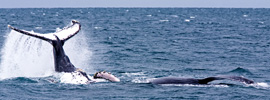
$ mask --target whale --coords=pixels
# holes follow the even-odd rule
[[[71,83],[81,83],[85,84],[95,82],[97,82],[96,79],[103,79],[108,80],[114,82],[119,82],[120,80],[116,77],[110,73],[104,72],[97,72],[94,77],[94,78],[91,77],[82,70],[78,68],[75,67],[71,62],[69,58],[66,54],[63,48],[65,42],[77,34],[78,34],[81,29],[81,23],[75,20],[72,20],[72,25],[66,27],[54,33],[46,33],[48,34],[36,33],[32,32],[23,30],[13,27],[10,25],[8,25],[9,28],[25,35],[26,35],[40,39],[46,41],[52,45],[53,47],[54,67],[55,71],[60,73],[62,72],[66,73],[63,75],[68,74],[65,76],[70,76],[71,81],[76,81],[74,82],[68,82]]]
[[[69,58],[65,53],[64,49],[63,48],[64,43],[69,39],[78,33],[81,28],[81,26],[79,22],[74,20],[72,20],[72,25],[61,30],[57,32],[53,33],[45,34],[30,32],[18,29],[13,27],[9,25],[7,26],[10,28],[20,33],[37,38],[48,42],[53,46],[54,66],[56,72],[74,72],[76,69],[74,65],[70,62]]]
[[[230,80],[235,81],[242,82],[246,84],[254,84],[254,81],[243,77],[241,76],[227,76],[223,75],[225,76],[219,76],[203,78],[203,79],[188,78],[172,77],[163,77],[154,79],[150,81],[150,83],[155,84],[183,84],[200,85],[205,85],[210,84],[208,83],[216,80]]]

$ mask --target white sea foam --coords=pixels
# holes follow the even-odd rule
[[[147,77],[145,73],[143,72],[137,72],[133,73],[124,73],[126,76],[132,78],[131,82],[132,81],[134,83],[149,83],[151,79]]]
[[[161,22],[168,22],[170,20],[158,20]]]
[[[194,16],[190,16],[191,19],[194,19],[196,17]]]
[[[35,15],[35,13],[33,12],[29,12],[33,15]]]
[[[64,75],[61,75],[60,81],[61,83],[76,84],[88,84],[89,82],[87,78],[78,72],[73,72],[71,73],[61,73]],[[90,77],[89,75],[88,77]]]
[[[258,86],[266,87],[270,87],[269,84],[261,82],[257,83]]]
[[[136,72],[134,73],[123,73],[129,77],[138,76],[142,76],[146,74],[143,72]]]
[[[264,24],[264,22],[263,21],[259,21],[260,24]]]
[[[102,29],[102,27],[94,27],[94,29]]]
[[[42,29],[42,27],[35,27],[35,29]]]
[[[251,84],[247,86],[252,86],[256,88],[267,89],[269,89],[270,87],[270,85],[268,83],[262,82],[256,82],[258,83]]]
[[[131,81],[134,83],[149,83],[151,79],[150,79],[146,77],[134,77],[136,78]]]
[[[171,17],[177,18],[179,16],[177,15],[171,15]]]
[[[190,20],[188,19],[183,20],[186,22],[190,22]]]

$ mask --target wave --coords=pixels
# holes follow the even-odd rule
[[[243,74],[247,74],[252,75],[253,73],[249,71],[250,70],[243,68],[239,67],[237,68],[232,70],[227,73]]]
[[[12,78],[4,81],[7,81],[5,82],[19,83],[38,83],[38,81],[34,79],[25,77],[18,77],[16,78]]]

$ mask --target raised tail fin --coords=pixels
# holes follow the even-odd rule
[[[8,26],[8,27],[20,33],[34,37],[44,40],[49,42],[51,39],[47,37],[42,34],[30,32],[18,29],[13,27],[9,25]]]
[[[64,28],[61,30],[54,33],[50,33],[56,35],[58,37],[59,37],[60,40],[65,41],[69,39],[75,35],[79,32],[81,28],[81,24],[77,21],[76,20],[72,20],[72,25]]]
[[[10,28],[20,33],[30,36],[34,37],[47,41],[51,43],[52,40],[57,40],[55,36],[56,35],[61,41],[65,41],[69,39],[75,35],[80,31],[81,27],[80,23],[78,21],[72,20],[72,25],[64,28],[61,30],[54,33],[43,34],[31,32],[23,30],[18,29],[13,27],[9,25],[7,26]]]

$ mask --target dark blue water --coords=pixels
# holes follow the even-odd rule
[[[106,82],[83,85],[66,84],[57,82],[53,83],[49,81],[51,78],[55,79],[54,75],[44,75],[44,77],[35,77],[30,75],[31,77],[20,76],[19,72],[14,73],[4,72],[17,75],[17,77],[5,78],[0,81],[0,99],[106,99],[163,99],[250,99],[260,99],[265,100],[270,98],[270,89],[268,85],[270,76],[269,70],[270,46],[270,9],[223,9],[213,8],[209,9],[195,8],[75,8],[41,9],[0,9],[0,45],[3,49],[8,34],[12,33],[7,27],[9,24],[18,28],[41,33],[48,33],[55,32],[56,28],[61,28],[66,26],[74,19],[80,21],[82,25],[82,31],[78,34],[85,34],[76,38],[79,42],[82,37],[86,42],[91,55],[84,55],[89,58],[69,56],[76,64],[80,60],[84,60],[84,66],[77,66],[92,75],[97,71],[105,70],[110,72],[120,78],[121,82],[115,83]],[[256,82],[262,83],[265,85],[247,85],[242,83],[227,81],[220,81],[211,83],[230,83],[227,85],[158,85],[147,84],[147,80],[160,77],[172,76],[194,78],[202,78],[218,75],[232,75],[243,76]],[[75,46],[73,52],[80,52],[81,49]],[[18,54],[12,56],[18,56],[24,59],[30,59]],[[8,66],[0,66],[1,72],[6,68]],[[13,63],[20,62],[15,60],[9,63]],[[34,74],[35,70],[28,70]],[[2,61],[4,53],[2,49]],[[51,70],[54,66],[48,66]],[[22,72],[27,73],[28,71]],[[85,49],[85,47],[80,48]]]

